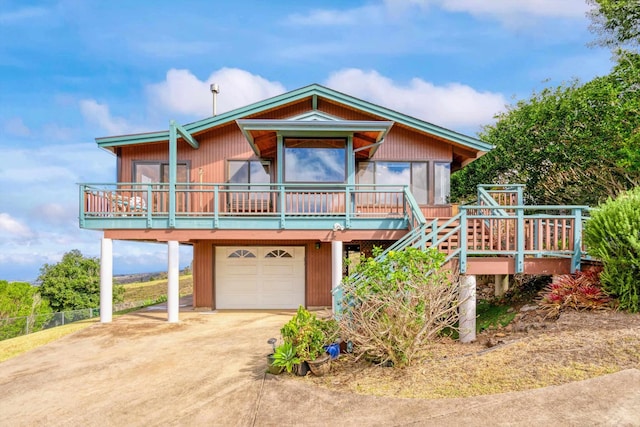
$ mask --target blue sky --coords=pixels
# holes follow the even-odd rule
[[[30,1],[0,0],[0,280],[34,280],[42,264],[58,262],[64,253],[75,248],[90,256],[99,256],[101,233],[78,229],[78,182],[114,182],[116,158],[96,147],[94,137],[168,128],[169,119],[186,123],[209,116],[211,108],[209,82],[220,83],[219,113],[315,82],[473,136],[509,104],[547,86],[578,78],[585,81],[608,72],[612,66],[609,51],[586,46],[594,37],[589,31],[585,0],[494,0],[246,1],[94,1],[90,0]],[[166,270],[166,246],[114,242],[114,268],[116,273]],[[181,249],[181,265],[190,263],[190,248]]]

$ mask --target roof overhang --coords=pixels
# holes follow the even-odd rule
[[[319,99],[347,107],[376,117],[436,138],[453,146],[454,166],[460,167],[494,148],[493,146],[479,139],[452,131],[433,124],[316,84],[298,89],[205,119],[184,125],[185,131],[194,136],[220,126],[224,126],[235,121],[243,121],[247,117],[263,114],[268,111],[298,102],[310,100],[315,111]],[[169,131],[161,131],[134,135],[126,135],[101,138],[96,138],[97,144],[102,148],[114,152],[115,147],[167,141],[169,137]],[[333,120],[329,117],[318,117],[324,113],[319,112],[305,113],[310,116],[297,121],[310,122],[317,127],[312,130],[316,131],[321,130],[323,126],[331,126],[344,121],[338,120]],[[246,129],[252,133],[255,142],[257,133],[261,131],[276,134],[274,129],[252,130]],[[363,132],[351,129],[335,132],[354,132],[354,137],[357,137],[356,132]],[[383,121],[363,122],[354,121],[349,123],[384,123]],[[373,143],[379,143],[383,139],[379,136],[375,136]],[[332,125],[322,125],[317,122],[329,121]],[[296,127],[295,131],[303,130]],[[279,120],[285,122],[294,120]],[[376,133],[375,128],[371,132]],[[363,154],[364,150],[358,153]]]
[[[362,121],[340,120],[301,120],[238,119],[236,122],[257,156],[262,157],[272,156],[276,150],[277,136],[314,137],[353,137],[353,149],[361,156],[371,157],[382,142],[394,123],[390,121]]]

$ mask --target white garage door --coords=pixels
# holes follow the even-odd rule
[[[216,247],[215,283],[216,293],[216,308],[221,309],[296,309],[305,302],[305,247],[282,246],[264,247],[238,247]]]

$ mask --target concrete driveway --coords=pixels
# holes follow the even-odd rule
[[[292,312],[230,312],[210,313],[182,312],[180,324],[166,324],[166,313],[150,310],[130,314],[115,319],[112,324],[99,324],[0,364],[0,426],[64,425],[93,425],[110,426],[133,425],[237,425],[241,426],[302,425],[579,425],[640,425],[640,370],[631,370],[587,381],[525,392],[463,399],[423,400],[381,398],[331,392],[301,381],[265,375],[265,356],[269,351],[268,338],[278,336],[279,327],[291,317]]]

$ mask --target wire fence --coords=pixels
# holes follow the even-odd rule
[[[100,308],[85,308],[83,309],[11,318],[0,318],[0,341],[48,329],[83,320],[99,317],[100,313]],[[166,296],[161,296],[158,298],[139,301],[115,304],[113,308],[114,313],[126,310],[132,310],[159,303],[166,301]]]

